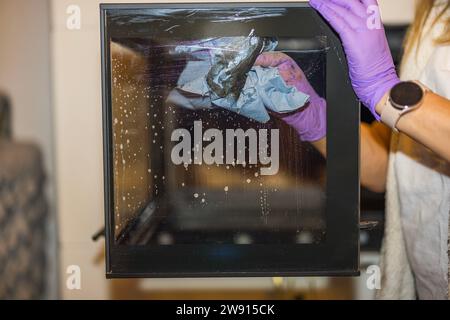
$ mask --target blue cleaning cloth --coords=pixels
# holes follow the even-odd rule
[[[265,124],[270,118],[267,109],[277,113],[284,113],[296,110],[304,106],[309,101],[309,96],[286,84],[276,68],[264,68],[254,65],[248,72],[245,84],[237,100],[231,94],[220,98],[209,86],[206,79],[208,74],[215,62],[215,54],[210,52],[222,48],[224,43],[230,43],[231,37],[214,39],[214,46],[210,40],[203,41],[201,46],[197,44],[177,47],[174,51],[183,52],[189,52],[191,60],[187,62],[186,66],[177,81],[177,87],[170,92],[167,101],[176,105],[193,110],[220,107]],[[267,50],[273,50],[274,46],[270,45]],[[220,78],[213,81],[220,83]]]

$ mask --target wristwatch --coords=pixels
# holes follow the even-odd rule
[[[398,133],[396,126],[401,116],[420,107],[421,106],[426,93],[430,91],[426,86],[417,81],[407,81],[405,82],[401,82],[396,85],[390,90],[389,97],[381,113],[381,121]]]

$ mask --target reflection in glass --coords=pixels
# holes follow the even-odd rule
[[[210,64],[204,73],[206,81],[196,84],[178,100],[173,98],[174,90],[180,87],[180,80],[189,63],[202,61],[203,57],[179,52],[180,47],[204,42],[205,38],[180,39],[174,36],[133,38],[113,38],[110,43],[111,61],[114,203],[115,238],[119,244],[156,244],[163,245],[201,243],[207,244],[230,243],[240,244],[277,243],[309,244],[322,242],[326,234],[325,211],[326,160],[308,143],[301,141],[296,132],[270,110],[267,123],[253,114],[233,110],[227,96],[230,91],[234,102],[241,97],[250,68],[264,46],[269,46],[267,38],[255,31],[263,42],[253,48],[234,46],[233,56],[222,54],[218,59],[236,59],[241,54],[240,66],[225,74],[230,82],[218,81],[226,90],[215,89],[208,77],[214,64],[211,53],[207,58]],[[285,52],[300,66],[310,83],[321,97],[326,96],[326,38],[307,39],[271,37],[270,41],[276,41],[276,47],[267,49]],[[194,91],[204,89],[208,89],[217,95],[199,100]],[[215,45],[211,50],[224,50],[214,37]],[[250,36],[242,34],[232,37],[233,41]],[[225,79],[218,71],[212,79]],[[202,23],[212,23],[207,18]]]

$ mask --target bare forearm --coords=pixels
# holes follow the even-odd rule
[[[421,107],[402,116],[397,124],[397,129],[427,147],[446,160],[450,162],[450,100],[444,98],[433,93],[429,93],[425,95],[424,101]],[[382,109],[383,103],[387,99],[387,95],[377,107],[377,112],[380,113]]]
[[[380,134],[381,124],[375,122],[371,125],[365,124],[361,124],[361,154],[360,163],[361,184],[367,188],[375,192],[385,192],[387,171],[388,164],[389,144],[390,136],[384,137]]]
[[[362,124],[361,127],[361,184],[371,190],[377,192],[382,192],[385,190],[387,171],[389,136],[385,134],[381,134],[383,130],[380,124],[375,123],[374,125]],[[323,156],[326,156],[326,138],[311,143]]]
[[[322,138],[323,139],[316,141],[310,143],[313,145],[325,158],[326,156],[326,138]]]

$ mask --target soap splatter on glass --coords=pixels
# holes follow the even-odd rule
[[[221,10],[168,10],[155,10],[154,14],[119,16],[126,30],[110,40],[112,123],[113,144],[112,148],[115,239],[119,244],[160,245],[202,243],[206,244],[227,243],[242,244],[277,243],[309,244],[322,242],[326,236],[325,209],[326,161],[310,143],[300,141],[297,133],[271,112],[268,122],[257,121],[238,109],[222,108],[211,102],[211,97],[203,95],[200,100],[192,92],[188,93],[188,102],[197,107],[189,108],[168,98],[179,85],[179,80],[189,61],[186,55],[175,55],[174,50],[180,46],[210,38],[231,37],[240,39],[251,36],[276,42],[276,48],[270,50],[286,52],[301,67],[309,81],[319,95],[325,98],[327,39],[322,37],[302,39],[289,37],[289,33],[274,35],[260,22],[260,17],[279,17],[286,13],[280,9],[264,12]],[[265,43],[262,39],[252,47],[242,46],[243,53],[219,55],[225,67],[215,73],[216,78],[234,72],[223,87],[230,87],[232,99],[238,99],[248,72]],[[143,25],[143,36],[139,38],[127,38],[126,27],[130,23]],[[267,175],[261,169],[269,167],[274,160],[273,147],[275,136],[278,141],[277,151],[279,155],[276,173]],[[242,141],[228,139],[227,130],[248,133]],[[174,149],[183,140],[188,147],[177,149],[178,157],[184,162],[174,161]],[[265,157],[260,152],[265,138],[266,144]],[[214,92],[226,98],[227,94],[216,88]],[[238,68],[225,69],[237,61]],[[241,61],[237,57],[246,54],[245,49],[249,54]],[[213,81],[206,77],[206,87]],[[223,46],[209,49],[224,50]]]

